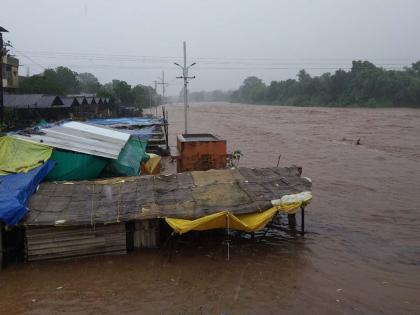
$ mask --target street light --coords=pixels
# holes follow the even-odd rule
[[[2,130],[4,121],[4,107],[3,88],[3,60],[4,48],[3,37],[2,33],[7,32],[8,32],[6,29],[0,26],[0,131]]]

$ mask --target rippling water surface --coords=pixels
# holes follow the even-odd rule
[[[329,314],[369,313],[382,314],[420,314],[420,111],[412,109],[355,109],[279,107],[216,103],[212,104],[193,104],[191,108],[191,130],[195,132],[213,132],[227,139],[230,152],[239,148],[244,155],[239,165],[253,167],[275,166],[281,153],[280,165],[287,166],[293,164],[303,166],[303,175],[312,178],[314,199],[306,212],[306,228],[308,232],[304,238],[287,230],[286,218],[281,217],[262,241],[253,241],[231,235],[231,261],[226,261],[225,235],[215,235],[211,241],[185,241],[178,244],[170,259],[160,250],[139,251],[125,256],[96,257],[72,261],[34,263],[13,265],[0,273],[0,313],[48,314],[66,311],[75,314],[112,314],[116,313],[171,314],[301,314],[306,313]],[[183,130],[183,113],[181,105],[168,105],[171,139],[175,144],[175,135]],[[361,145],[354,145],[360,137]]]

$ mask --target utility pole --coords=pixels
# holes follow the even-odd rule
[[[3,87],[3,55],[5,55],[5,51],[4,46],[2,33],[4,32],[8,32],[7,30],[0,26],[0,131],[2,130],[4,123],[4,108]]]
[[[162,85],[162,104],[164,104],[165,100],[165,86],[169,85],[167,84],[169,83],[165,82],[164,76],[164,72],[162,72],[162,75],[161,82],[157,82],[157,84]]]
[[[152,101],[152,88],[148,88],[149,96],[149,109],[151,113]]]
[[[158,81],[156,80],[155,80],[151,82],[155,83],[154,84],[154,90],[156,94],[157,92],[157,85]],[[150,103],[150,114],[152,114],[152,107]],[[152,91],[149,92],[152,93]],[[157,103],[156,106],[157,108]]]
[[[189,109],[188,100],[188,91],[187,87],[189,82],[188,83],[188,79],[195,79],[195,76],[189,77],[188,74],[188,69],[196,64],[195,62],[190,65],[187,68],[186,43],[184,40],[183,45],[184,66],[179,65],[178,63],[173,63],[178,66],[182,69],[183,73],[183,75],[176,78],[183,79],[184,81],[184,110],[185,130],[185,134],[188,134],[188,107]]]

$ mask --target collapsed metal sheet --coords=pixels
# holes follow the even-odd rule
[[[49,225],[92,225],[103,223],[123,222],[133,220],[166,217],[193,219],[214,213],[227,210],[235,214],[242,214],[263,211],[272,207],[271,200],[279,199],[285,195],[298,193],[312,190],[310,181],[300,176],[302,169],[294,166],[287,168],[275,168],[255,169],[245,168],[182,173],[180,174],[121,178],[91,181],[48,183],[41,184],[37,194],[31,198],[29,206],[30,211],[23,224],[40,226]]]
[[[11,134],[11,136],[24,140],[51,146],[52,147],[82,153],[108,158],[113,159],[117,159],[120,152],[130,137],[129,134],[106,128],[100,127],[78,122],[69,122],[61,125],[54,126],[50,128],[42,128],[39,133],[33,134]]]

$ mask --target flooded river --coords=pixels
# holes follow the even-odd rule
[[[354,109],[281,107],[215,103],[211,104],[192,104],[191,109],[191,131],[216,133],[227,139],[229,151],[240,149],[244,155],[239,166],[262,167],[276,165],[281,153],[280,166],[303,165],[303,175],[312,178],[314,199],[306,212],[306,228],[308,233],[303,237],[289,233],[283,224],[278,224],[262,242],[232,240],[231,261],[227,261],[225,247],[221,242],[191,246],[180,243],[169,261],[160,250],[139,251],[128,255],[90,258],[73,261],[49,262],[11,265],[0,274],[0,314],[44,314],[64,312],[75,314],[307,314],[420,314],[420,109]],[[175,142],[175,134],[183,130],[183,110],[181,105],[168,105],[171,141]],[[354,145],[359,138],[361,145]]]

